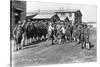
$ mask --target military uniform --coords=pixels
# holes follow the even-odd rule
[[[76,35],[77,31],[77,29],[76,25],[77,27],[76,23],[73,27],[72,33],[72,37],[75,42],[77,38],[76,37],[77,33]]]
[[[85,42],[89,42],[89,38],[90,30],[87,28],[85,28],[84,31],[84,40]]]
[[[65,39],[65,35],[66,31],[64,27],[62,27],[61,30],[62,35],[62,39]]]
[[[22,34],[24,31],[24,30],[21,25],[17,25],[19,26],[16,26],[13,32],[14,36],[14,38],[16,42],[17,47],[21,48],[21,44],[20,46],[22,38]]]
[[[71,30],[68,26],[66,29],[66,34],[68,42],[69,41],[71,41]]]
[[[51,24],[48,28],[48,40],[52,39],[50,40],[52,40],[52,46],[54,43],[53,44],[54,36],[54,27],[51,26]]]
[[[89,40],[90,31],[89,28],[84,28],[84,41],[82,45],[82,48],[85,48],[90,49],[91,45],[91,44]]]
[[[81,28],[82,30],[81,25],[78,25],[78,26],[75,31],[74,33],[75,39],[79,44],[81,40],[81,38],[80,40],[81,34]]]
[[[81,27],[80,32],[80,37],[79,40],[80,38],[80,43],[84,42],[84,29],[85,28]]]

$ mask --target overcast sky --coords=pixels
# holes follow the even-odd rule
[[[81,12],[83,16],[82,17],[82,21],[88,22],[91,21],[96,22],[97,14],[96,16],[97,11],[97,7],[93,5],[87,5],[73,4],[66,4],[68,3],[64,4],[62,3],[58,3],[44,2],[37,2],[31,1],[27,1],[27,5],[26,9],[27,7],[27,12],[32,12],[32,11],[40,9],[41,10],[56,10],[60,8],[69,9],[80,9]]]

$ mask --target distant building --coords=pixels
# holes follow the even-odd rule
[[[26,17],[26,21],[30,20],[31,22],[32,20],[32,18],[38,14],[33,14],[31,15],[27,15]]]
[[[32,18],[34,22],[35,21],[41,21],[45,22],[45,21],[49,22],[53,22],[54,23],[60,20],[57,14],[53,13],[54,14],[39,14],[35,16]]]
[[[88,22],[87,24],[90,28],[95,27],[96,27],[96,22]]]
[[[80,10],[73,9],[70,9],[66,10],[39,10],[36,16],[33,16],[36,14],[33,14],[29,16],[26,17],[32,19],[35,21],[35,20],[38,21],[42,20],[43,21],[49,21],[47,20],[54,22],[56,22],[58,24],[63,24],[64,23],[65,24],[70,23],[74,24],[77,23],[81,23],[82,21],[82,15]],[[36,13],[35,9],[33,13]],[[52,17],[52,18],[51,19],[51,17]]]
[[[58,15],[58,16],[60,19],[60,21],[64,21],[63,22],[67,20],[71,22],[73,24],[80,22],[82,22],[82,15],[80,11],[81,10],[74,10],[76,9],[72,10],[68,9],[70,10],[58,10],[54,12]],[[66,20],[66,18],[67,18],[67,19]]]

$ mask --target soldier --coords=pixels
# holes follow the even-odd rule
[[[76,34],[77,36],[76,32],[77,34],[76,30],[77,32],[78,23],[74,24],[76,25],[73,25],[72,36],[73,41],[77,41]]]
[[[22,49],[21,48],[22,46],[21,45],[22,35],[24,31],[23,30],[22,25],[21,27],[21,22],[19,20],[18,24],[19,23],[15,28],[13,31],[14,38],[16,42],[16,50]]]
[[[57,31],[56,34],[57,41],[60,45],[61,35],[60,29],[62,27],[58,24],[57,23],[56,28]]]
[[[75,36],[77,36],[76,32],[77,34],[76,29],[74,29],[73,32],[72,36],[73,40],[73,41],[77,41],[77,37]]]
[[[82,44],[82,49],[85,48],[87,48],[89,50],[91,48],[91,44],[89,40],[90,31],[88,27],[86,26],[88,25],[84,25],[84,33],[83,31],[84,35],[84,42]]]
[[[57,28],[55,23],[54,25],[54,35],[55,43],[57,40]]]
[[[25,27],[26,23],[26,20],[23,20],[23,22],[21,26],[23,27],[23,31],[21,44],[23,46],[25,46],[26,35],[26,31]]]
[[[67,41],[71,41],[71,29],[69,23],[66,27],[66,31]]]
[[[76,40],[78,43],[79,45],[82,41],[81,42],[82,31],[81,33],[82,29],[82,25],[80,24],[79,24],[76,30]]]
[[[84,41],[84,27],[81,23],[80,31],[80,35],[79,39],[80,39],[79,43],[83,43]]]
[[[64,42],[65,38],[66,30],[64,26],[61,27],[61,32],[62,36],[61,38]]]
[[[52,39],[52,45],[54,45],[53,41],[54,39],[54,35],[53,37],[54,33],[54,28],[52,24],[51,22],[48,28],[48,40]]]

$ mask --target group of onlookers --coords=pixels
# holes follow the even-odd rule
[[[84,48],[90,49],[91,48],[91,44],[89,40],[90,31],[86,23],[77,23],[72,26],[70,23],[66,25],[61,25],[57,24],[59,25],[52,24],[51,23],[48,27],[49,38],[48,36],[49,40],[51,37],[52,41],[52,45],[56,42],[54,41],[58,41],[59,44],[61,44],[65,42],[70,42],[74,41],[78,43],[79,45],[81,42],[82,46],[82,50]]]
[[[90,32],[88,27],[86,23],[77,23],[73,25],[70,23],[59,25],[61,24],[54,24],[53,22],[49,22],[47,25],[47,23],[43,23],[43,21],[38,21],[40,22],[34,21],[36,22],[32,21],[29,21],[22,23],[20,20],[14,29],[13,32],[13,36],[15,48],[15,50],[23,49],[23,47],[27,45],[29,41],[30,43],[34,41],[41,40],[42,42],[43,38],[45,40],[49,40],[47,41],[51,40],[52,41],[52,45],[57,44],[61,44],[65,42],[70,42],[75,41],[79,44],[82,43],[82,48],[85,48],[90,49],[91,44],[89,40],[89,38]]]
[[[40,23],[36,23],[32,21],[29,20],[29,21],[22,23],[24,22],[19,21],[15,28],[14,27],[13,34],[14,47],[15,49],[14,50],[24,49],[22,48],[25,46],[26,46],[33,41],[41,40],[46,39],[47,29],[47,28],[46,24]]]

